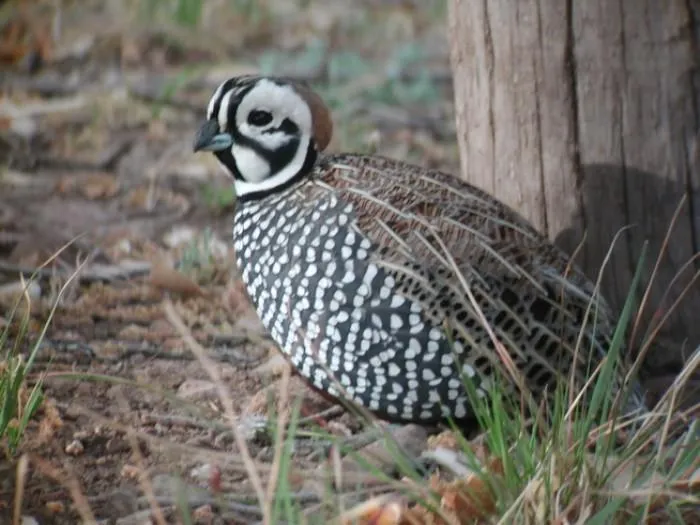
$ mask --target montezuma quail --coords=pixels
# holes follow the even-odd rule
[[[499,356],[494,343],[480,319],[485,318],[534,393],[551,392],[558,377],[569,377],[572,368],[581,385],[606,353],[615,320],[603,300],[597,299],[586,324],[584,319],[595,288],[576,268],[570,268],[568,259],[513,210],[478,189],[453,176],[381,157],[350,154],[320,156],[330,141],[332,130],[331,114],[318,95],[305,86],[283,78],[241,75],[220,84],[208,104],[207,119],[196,136],[194,150],[212,151],[233,178],[238,201],[234,221],[234,240],[238,266],[250,297],[265,327],[301,375],[316,388],[337,398],[346,396],[388,421],[434,423],[449,416],[458,421],[472,418],[462,374],[472,377],[481,397],[488,391]],[[627,412],[644,408],[638,384],[633,384]]]

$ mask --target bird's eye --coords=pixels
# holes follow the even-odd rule
[[[273,120],[273,116],[270,112],[263,110],[254,110],[249,113],[247,120],[248,124],[255,126],[260,127],[264,126],[268,124]]]

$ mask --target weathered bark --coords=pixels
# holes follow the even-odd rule
[[[646,283],[674,212],[683,195],[687,200],[673,231],[646,310],[667,308],[700,269],[700,261],[692,262],[671,290],[671,301],[661,302],[673,278],[698,251],[700,244],[700,78],[698,74],[698,0],[451,0],[449,14],[458,136],[463,176],[519,210],[571,254],[586,235],[577,262],[595,279],[616,234],[623,226],[633,226],[620,236],[604,272],[603,292],[615,307],[623,305],[644,241],[649,240]],[[686,348],[695,348],[700,340],[700,279],[696,280],[664,334],[689,343]]]

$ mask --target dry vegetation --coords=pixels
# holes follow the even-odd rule
[[[672,444],[667,440],[676,390],[660,415],[661,443],[650,451],[648,436],[640,434],[623,452],[610,450],[607,438],[587,447],[600,422],[609,421],[607,406],[572,425],[564,393],[546,425],[524,434],[518,408],[499,398],[479,410],[490,433],[467,442],[449,430],[432,437],[421,427],[390,427],[327,404],[289,374],[246,301],[232,264],[229,221],[233,194],[210,157],[191,154],[191,139],[209,96],[220,81],[233,74],[261,70],[310,80],[332,107],[337,125],[331,149],[376,152],[453,172],[457,166],[443,2],[394,1],[178,0],[9,0],[0,5],[0,325],[3,359],[0,363],[0,523],[31,516],[41,523],[317,523],[448,524],[477,522],[530,523],[698,522],[699,485],[697,428]]]

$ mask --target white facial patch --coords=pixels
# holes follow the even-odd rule
[[[219,85],[214,93],[211,98],[208,104],[206,116],[207,120],[211,119],[213,116],[214,108],[216,103],[219,99],[222,91],[224,87],[228,81],[224,81]]]
[[[267,79],[261,79],[243,98],[236,111],[236,126],[242,134],[264,145],[265,135],[271,136],[262,132],[266,129],[279,127],[286,118],[298,126],[301,135],[310,137],[312,133],[312,115],[307,103],[290,85],[280,85]],[[272,122],[262,128],[248,124],[247,119],[252,110],[264,110],[270,112],[273,117]],[[283,131],[279,133],[286,136]],[[283,145],[285,142],[277,143]]]
[[[270,174],[270,165],[265,159],[253,150],[247,147],[239,145],[234,143],[231,149],[239,171],[246,181],[253,183],[261,182],[267,178]]]
[[[277,131],[272,133],[267,132],[256,135],[256,141],[266,149],[272,151],[280,148],[290,142],[294,138],[283,131]],[[279,124],[273,121],[271,124],[262,128],[258,128],[264,130],[277,127]],[[250,136],[251,132],[242,131],[245,135]]]
[[[219,125],[219,130],[227,130],[228,120],[229,106],[231,98],[234,92],[233,90],[229,90],[222,98],[217,117]]]

